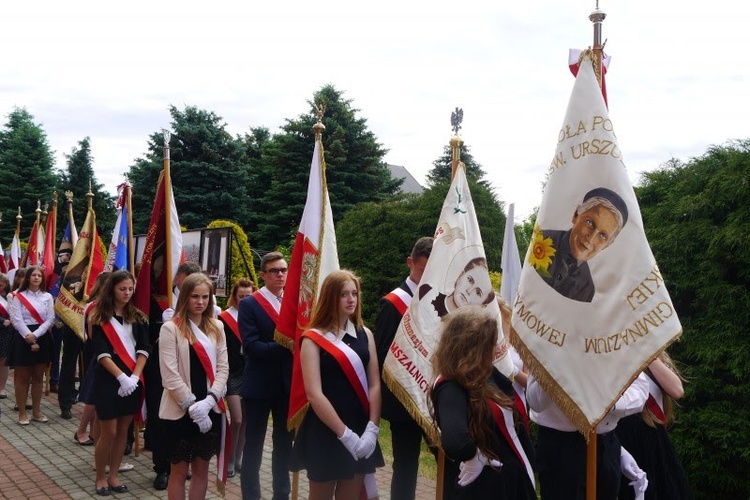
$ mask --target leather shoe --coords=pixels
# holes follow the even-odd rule
[[[67,420],[72,419],[72,413],[70,409],[65,409],[61,410],[61,418],[65,419]]]
[[[169,475],[166,473],[158,473],[153,483],[154,489],[159,490],[166,490],[167,488]]]
[[[96,494],[100,496],[109,496],[111,495],[110,486],[106,486],[101,488],[96,488]]]
[[[122,484],[117,486],[110,484],[109,483],[109,487],[113,492],[118,493],[124,493],[128,491],[128,489],[126,485]]]

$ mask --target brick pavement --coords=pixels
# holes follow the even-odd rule
[[[73,420],[61,419],[56,394],[51,394],[42,398],[42,411],[49,419],[48,423],[31,422],[29,426],[20,426],[17,422],[11,372],[7,388],[8,398],[0,401],[0,498],[14,499],[77,499],[100,498],[94,493],[93,446],[80,446],[73,440],[83,406],[79,404],[73,406]],[[129,487],[129,493],[111,495],[118,498],[166,499],[166,491],[156,491],[151,487],[155,476],[151,468],[151,457],[147,450],[138,456],[132,455],[124,457],[124,461],[134,464],[134,469],[120,474],[121,481]],[[269,428],[265,445],[261,473],[262,494],[266,499],[271,499],[271,433]],[[391,474],[390,465],[377,470],[377,479],[381,499],[388,499]],[[416,498],[426,500],[435,498],[435,485],[433,480],[419,477]],[[226,499],[241,499],[239,474],[227,482]],[[207,499],[221,498],[215,487],[215,459],[211,466]],[[304,472],[299,475],[299,499],[308,497],[307,479]]]

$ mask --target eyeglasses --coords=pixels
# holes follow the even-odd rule
[[[285,274],[288,272],[288,268],[272,268],[265,271],[273,275]]]

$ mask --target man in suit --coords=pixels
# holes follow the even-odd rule
[[[292,444],[292,435],[287,429],[287,421],[292,369],[292,352],[273,340],[288,269],[287,263],[280,252],[270,252],[261,259],[261,277],[266,285],[240,302],[238,308],[238,325],[242,337],[245,363],[241,393],[245,407],[246,437],[241,470],[241,487],[244,500],[257,500],[261,498],[259,473],[269,414],[273,417],[273,438],[272,467],[274,500],[287,500],[290,494],[289,461]]]
[[[382,416],[390,422],[393,452],[393,471],[390,494],[393,500],[413,500],[415,495],[420,449],[423,432],[421,428],[411,417],[403,406],[385,384],[381,384],[382,398]],[[376,320],[375,339],[378,358],[381,371],[388,352],[403,315],[407,309],[421,279],[432,249],[433,237],[422,237],[415,243],[410,256],[405,259],[410,272],[406,280],[399,287],[380,299],[380,310]]]

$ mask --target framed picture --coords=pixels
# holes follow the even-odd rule
[[[216,297],[227,297],[227,272],[229,261],[230,238],[231,228],[227,228],[207,229],[203,230],[202,239],[202,253],[201,268],[214,280],[215,292]]]
[[[188,230],[182,232],[183,252],[185,261],[200,262],[200,255],[202,236],[203,230],[199,229],[197,230]]]

